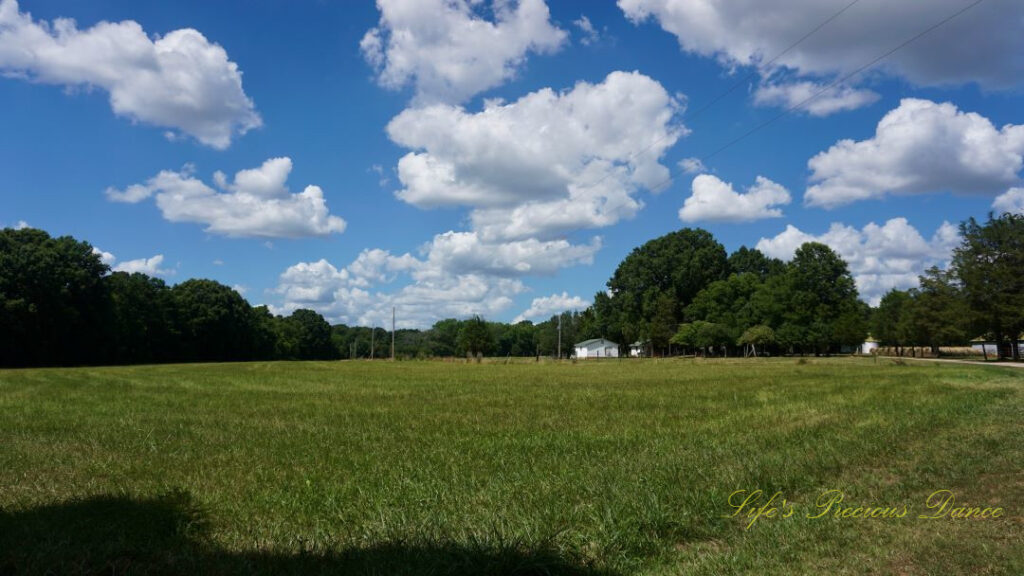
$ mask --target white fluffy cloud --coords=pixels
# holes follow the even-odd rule
[[[683,159],[678,162],[678,166],[687,174],[695,174],[707,171],[707,168],[701,159],[696,157],[689,157]]]
[[[93,247],[92,253],[99,256],[102,263],[111,266],[115,263],[116,257],[112,253],[103,251],[97,247]]]
[[[594,44],[600,40],[600,34],[586,15],[581,15],[579,19],[573,21],[573,25],[579,29],[581,34],[580,39],[581,44],[588,46]]]
[[[594,254],[601,249],[601,240],[595,237],[590,244],[575,245],[564,239],[540,240],[532,238],[496,243],[486,243],[475,232],[448,232],[436,236],[427,250],[427,266],[418,272],[419,278],[432,278],[444,275],[473,273],[499,277],[531,275],[551,275],[565,267],[592,263]]]
[[[475,230],[487,239],[545,237],[573,230],[606,226],[634,215],[643,205],[633,194],[641,187],[651,188],[666,182],[670,173],[658,160],[686,131],[673,120],[681,106],[659,83],[639,73],[613,72],[601,84],[578,83],[573,89],[559,93],[549,89],[539,90],[511,103],[488,102],[479,113],[470,113],[459,107],[441,105],[405,110],[390,122],[387,134],[398,144],[414,150],[400,160],[397,171],[403,187],[397,194],[402,200],[421,207],[460,205],[474,207],[471,217]]]
[[[1024,188],[1015,187],[997,197],[994,201],[992,207],[997,213],[1007,213],[1024,214]]]
[[[153,257],[130,260],[115,264],[118,261],[114,254],[102,250],[96,247],[92,247],[92,253],[100,257],[101,262],[111,267],[113,272],[142,273],[152,276],[170,276],[175,274],[177,270],[171,269],[162,269],[161,266],[165,257],[161,254],[154,255]]]
[[[526,290],[520,279],[512,278],[496,278],[480,274],[434,275],[412,282],[393,292],[373,292],[365,277],[360,277],[351,272],[351,267],[338,269],[325,260],[314,262],[300,263],[288,268],[280,277],[277,292],[283,297],[283,305],[274,309],[276,313],[287,313],[298,308],[310,308],[318,311],[334,322],[362,325],[383,325],[390,322],[392,306],[397,309],[397,325],[403,328],[423,328],[442,317],[465,317],[476,314],[491,317],[507,309],[512,303],[512,297]]]
[[[20,12],[17,0],[0,0],[0,75],[19,77],[35,82],[73,87],[98,87],[108,92],[113,111],[134,121],[169,128],[191,136],[209,146],[220,149],[228,147],[233,136],[261,126],[261,120],[242,88],[241,73],[222,47],[209,41],[198,31],[191,29],[175,30],[161,37],[150,37],[134,20],[115,23],[101,22],[86,30],[80,30],[72,19],[58,19],[51,23],[33,20],[30,14]]]
[[[360,44],[364,57],[377,71],[379,84],[396,90],[411,83],[415,86],[417,102],[423,104],[441,102],[456,103],[464,101],[478,93],[497,86],[513,77],[529,52],[548,53],[558,50],[568,35],[550,23],[548,7],[543,0],[495,0],[488,5],[481,0],[376,0],[381,16],[379,25],[366,33]],[[493,13],[493,20],[486,19],[482,12]]]
[[[562,268],[591,263],[594,255],[600,248],[600,240],[596,238],[588,245],[574,245],[565,240],[543,241],[532,239],[491,244],[483,242],[473,232],[449,232],[438,235],[422,248],[420,257],[407,254],[396,256],[384,250],[365,250],[347,267],[339,269],[326,260],[299,263],[286,270],[281,276],[277,290],[283,301],[280,311],[288,311],[303,307],[315,309],[334,321],[362,324],[385,322],[390,316],[391,306],[398,308],[401,327],[424,327],[438,319],[451,316],[462,317],[474,314],[493,316],[504,311],[512,304],[514,296],[526,290],[521,278],[525,276],[552,275]],[[408,282],[396,291],[385,292],[381,290],[401,279]]]
[[[144,258],[126,261],[120,263],[113,267],[112,271],[118,272],[137,273],[143,273],[152,276],[166,276],[175,274],[175,270],[171,269],[163,269],[159,267],[163,264],[164,257],[161,253],[150,258]]]
[[[636,25],[653,18],[666,31],[676,36],[683,51],[712,58],[731,70],[741,66],[753,66],[762,79],[754,94],[754,104],[787,108],[807,99],[836,79],[848,76],[894,47],[969,5],[961,0],[934,0],[927,2],[861,2],[851,7],[849,0],[618,0],[619,7]],[[1005,89],[1024,86],[1024,19],[1020,18],[1021,0],[990,0],[976,6],[884,59],[872,72],[896,76],[920,85],[957,85],[974,82],[986,88]],[[818,117],[865,106],[878,100],[878,94],[866,89],[842,85],[825,90],[801,108]],[[793,42],[837,15],[795,47]],[[851,81],[863,80],[863,76],[854,76]]]
[[[590,306],[590,302],[578,296],[570,296],[566,291],[561,294],[554,294],[550,296],[535,298],[527,310],[517,316],[512,322],[517,323],[526,320],[544,320],[552,316],[563,312],[575,310],[581,310]]]
[[[922,193],[947,190],[959,193],[994,194],[1020,181],[1018,175],[1024,165],[1024,125],[1007,125],[998,129],[986,118],[978,114],[960,111],[951,103],[936,103],[928,100],[904,99],[897,108],[886,114],[878,124],[873,138],[861,141],[843,140],[808,160],[812,185],[806,191],[805,204],[831,208],[859,200],[882,197],[891,193],[899,194]]]
[[[322,190],[317,186],[308,186],[300,193],[291,193],[285,185],[292,168],[292,162],[288,157],[269,159],[258,168],[239,171],[230,183],[221,171],[214,174],[214,182],[220,192],[194,177],[194,168],[187,166],[180,171],[163,171],[143,184],[132,185],[123,190],[109,189],[105,193],[111,201],[135,203],[154,195],[157,205],[166,219],[173,222],[193,222],[205,225],[206,232],[235,237],[284,237],[289,238],[327,235],[344,231],[347,223],[339,217],[330,215]]]
[[[828,245],[848,262],[862,299],[876,305],[883,294],[893,288],[906,289],[917,285],[919,275],[932,265],[944,266],[950,258],[951,252],[961,242],[957,227],[945,221],[937,230],[930,240],[926,240],[905,218],[893,218],[880,227],[872,222],[860,229],[834,222],[826,233],[815,236],[788,224],[784,231],[772,238],[761,238],[756,247],[766,255],[787,260],[792,258],[797,248],[806,242],[818,242]]]
[[[782,211],[778,206],[789,204],[791,200],[789,192],[782,186],[762,176],[758,176],[754,185],[747,189],[747,193],[737,193],[730,184],[712,175],[702,174],[694,178],[692,185],[692,195],[685,200],[683,207],[679,211],[679,218],[684,222],[708,221],[713,222],[747,222],[761,219],[782,217]]]
[[[865,89],[859,89],[846,86],[826,87],[827,85],[809,81],[794,81],[792,82],[767,82],[760,85],[754,92],[754,103],[758,105],[785,108],[800,106],[812,116],[827,116],[836,112],[857,109],[877,101],[881,97],[876,92]]]
[[[638,23],[653,17],[662,28],[676,36],[684,51],[715,58],[727,66],[764,66],[768,60],[783,52],[794,42],[849,4],[849,0],[617,0],[626,17]],[[1021,0],[990,0],[980,4],[931,33],[906,46],[885,60],[881,69],[917,84],[941,85],[977,82],[989,88],[1019,87],[1024,79],[1024,20],[1020,16]],[[785,68],[806,76],[834,76],[852,72],[891,48],[968,5],[962,0],[932,0],[928,2],[862,2],[854,6],[773,63],[772,68]]]
[[[567,267],[590,264],[602,245],[599,236],[581,244],[565,238],[570,233],[609,225],[634,215],[642,206],[636,192],[668,183],[669,171],[658,160],[686,131],[673,120],[682,106],[656,82],[638,73],[613,72],[601,84],[580,83],[564,93],[545,88],[511,103],[487,100],[477,114],[456,106],[437,104],[405,110],[390,122],[387,133],[395,143],[413,150],[400,160],[397,173],[402,185],[396,196],[418,207],[469,206],[469,230],[438,233],[417,255],[394,256],[383,250],[366,250],[348,267],[338,269],[327,262],[297,264],[283,274],[278,289],[285,310],[309,306],[341,322],[384,322],[392,306],[397,306],[404,326],[422,326],[444,316],[492,315],[505,311],[525,288],[522,277],[554,274]],[[385,287],[401,278],[408,283],[395,291]]]

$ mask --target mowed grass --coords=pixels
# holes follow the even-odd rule
[[[843,359],[680,360],[610,361],[551,364],[488,364],[349,362],[262,363],[0,371],[0,573],[640,574],[1024,574],[1024,426],[1024,371],[992,367]],[[736,490],[782,491],[797,512],[790,518],[762,518],[748,529],[745,514],[730,518],[729,494]],[[846,505],[910,507],[900,519],[806,518],[819,495],[830,488],[844,491]],[[940,488],[954,491],[957,505],[1003,507],[1003,518],[923,520],[925,498]]]

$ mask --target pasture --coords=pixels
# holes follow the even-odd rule
[[[844,359],[762,359],[453,364],[438,362],[285,362],[0,371],[0,573],[537,574],[1024,574],[1024,371],[979,366]],[[818,517],[816,502],[826,490],[839,490],[848,507],[908,507],[905,517]],[[1003,508],[1000,518],[925,518],[929,495],[949,489],[959,506]],[[788,506],[754,519],[729,505],[735,490],[758,490],[785,498]]]

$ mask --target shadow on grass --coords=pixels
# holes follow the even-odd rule
[[[365,548],[351,548],[332,553],[278,554],[257,552],[241,553],[220,549],[210,543],[202,511],[188,493],[181,491],[150,499],[104,496],[14,512],[0,511],[0,574],[223,574],[512,575],[529,576],[538,575],[615,576],[609,572],[596,569],[562,558],[554,549],[533,549],[516,546],[493,547],[445,543],[409,544],[393,541]]]

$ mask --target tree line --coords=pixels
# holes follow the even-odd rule
[[[870,308],[858,299],[857,289],[846,262],[827,245],[809,242],[799,248],[790,263],[768,257],[757,250],[743,247],[730,254],[707,230],[683,229],[648,242],[628,255],[608,281],[608,291],[596,293],[593,307],[584,313],[586,324],[616,341],[640,344],[647,355],[664,355],[676,353],[723,354],[779,352],[822,353],[839,352],[843,346],[859,346],[867,333]]]
[[[594,305],[580,316],[583,337],[605,336],[617,342],[640,342],[649,354],[671,354],[675,351],[702,354],[812,353],[823,354],[854,350],[871,333],[885,346],[905,346],[962,346],[977,336],[997,342],[1000,354],[1020,359],[1018,341],[1024,329],[1024,215],[1007,213],[980,223],[972,217],[960,225],[961,242],[946,269],[932,268],[920,277],[917,289],[888,291],[876,309],[861,301],[846,262],[826,245],[811,242],[800,246],[789,263],[767,257],[761,252],[743,247],[729,255],[710,233],[697,229],[683,229],[653,240],[634,250],[619,266],[608,283],[608,290],[595,294]]]
[[[570,356],[575,342],[602,337],[620,343],[625,354],[630,344],[639,343],[646,355],[667,355],[679,353],[734,354],[744,349],[754,352],[838,352],[843,344],[856,346],[864,342],[870,319],[870,308],[860,300],[846,263],[830,247],[815,243],[804,244],[790,263],[768,257],[759,251],[743,247],[731,254],[706,230],[686,228],[657,238],[633,250],[616,269],[604,290],[595,295],[593,305],[584,310],[561,313],[537,324],[525,321],[512,325],[487,321],[477,317],[466,320],[446,319],[423,331],[398,331],[396,348],[398,355],[423,357],[476,355],[519,356]],[[342,350],[356,339],[360,342],[356,355],[365,358],[370,330],[335,326],[335,334]],[[562,347],[558,349],[559,325]]]
[[[236,290],[211,280],[192,279],[170,287],[163,280],[140,273],[111,272],[91,245],[67,236],[56,238],[39,229],[0,229],[0,366],[37,366],[257,360],[262,359],[325,359],[339,356],[331,341],[331,327],[322,316],[310,310],[298,310],[286,317],[273,315],[265,306],[252,307]]]
[[[876,309],[861,301],[847,263],[829,247],[813,242],[802,245],[788,263],[743,246],[731,254],[707,230],[684,228],[643,244],[625,257],[588,309],[562,313],[542,322],[500,323],[477,317],[440,320],[427,330],[400,329],[393,335],[398,358],[489,356],[570,356],[577,341],[605,337],[626,347],[637,342],[646,355],[696,354],[717,355],[801,353],[826,354],[854,349],[871,333],[885,346],[923,346],[962,345],[978,334],[1002,343],[1006,354],[1020,357],[1015,338],[1024,330],[1024,216],[1008,214],[981,223],[971,219],[961,224],[962,241],[947,269],[931,268],[921,277],[918,289],[889,291]],[[288,316],[273,315],[266,306],[252,307],[237,291],[211,280],[192,279],[173,286],[141,273],[111,272],[90,244],[68,237],[53,238],[43,231],[3,229],[0,240],[0,365],[20,366],[291,359],[389,358],[392,334],[381,327],[332,326],[314,310],[297,310]]]
[[[981,224],[972,217],[960,225],[962,243],[954,250],[951,262],[945,270],[933,267],[920,277],[919,287],[908,290],[891,290],[883,296],[873,316],[872,331],[881,344],[898,348],[909,346],[930,347],[936,353],[940,346],[965,344],[976,337],[995,342],[995,354],[1020,359],[1019,341],[1024,332],[1024,214],[1004,214],[997,218],[990,215],[987,222]]]
[[[917,289],[889,291],[875,309],[861,300],[847,263],[827,245],[811,242],[800,246],[789,263],[766,256],[758,250],[742,247],[730,254],[709,232],[699,229],[683,229],[655,239],[631,251],[586,310],[560,314],[536,325],[526,321],[515,325],[487,322],[480,319],[440,321],[427,331],[407,331],[400,353],[404,356],[440,356],[482,353],[504,356],[557,355],[558,325],[562,325],[562,355],[571,354],[573,342],[602,337],[620,343],[623,354],[631,344],[639,344],[645,355],[698,354],[734,355],[785,354],[826,354],[857,350],[869,335],[888,346],[961,346],[978,336],[998,342],[1001,354],[1019,359],[1018,337],[1024,330],[1024,215],[1004,214],[981,223],[972,218],[960,224],[961,241],[946,269],[930,268],[920,277]],[[460,340],[467,327],[479,337]]]

